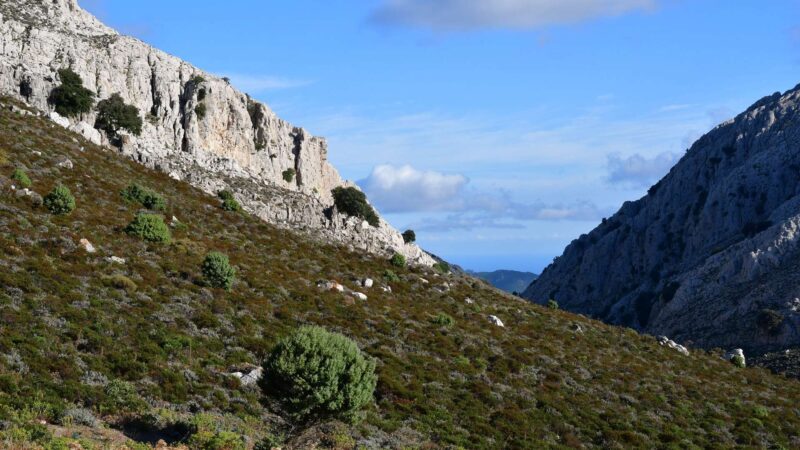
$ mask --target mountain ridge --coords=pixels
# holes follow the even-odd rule
[[[800,144],[800,127],[797,120],[800,97],[800,86],[764,97],[736,117],[717,126],[693,144],[677,164],[638,201],[628,202],[591,232],[573,241],[555,261],[525,290],[524,297],[543,303],[554,298],[562,307],[616,324],[626,325],[651,334],[663,334],[680,341],[703,347],[745,348],[748,352],[763,353],[797,345],[800,341],[798,308],[795,304],[800,296],[791,267],[798,254],[798,228],[800,221],[800,156],[796,150]],[[765,321],[773,312],[779,323],[768,325]]]
[[[187,181],[209,193],[230,189],[245,209],[272,223],[385,256],[400,253],[413,263],[432,265],[435,261],[416,245],[404,243],[401,234],[382,219],[376,228],[337,212],[330,191],[337,186],[357,187],[354,183],[343,180],[328,160],[326,141],[282,120],[266,105],[235,89],[227,79],[218,77],[136,39],[121,35],[81,9],[76,0],[9,0],[0,5],[0,92],[12,96],[48,113],[53,120],[95,143],[111,147],[108,137],[94,128],[94,111],[74,119],[64,118],[53,112],[48,102],[50,92],[58,83],[57,70],[69,67],[83,78],[86,87],[97,93],[98,101],[118,92],[126,103],[135,105],[145,117],[141,137],[124,133],[118,147],[121,152],[139,162],[167,173],[173,178]],[[203,105],[203,114],[197,113],[198,105]]]

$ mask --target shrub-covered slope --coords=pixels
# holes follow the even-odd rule
[[[24,107],[4,98],[0,114],[0,280],[0,442],[4,448],[64,448],[72,439],[83,438],[83,446],[122,446],[128,437],[150,444],[160,439],[194,448],[264,448],[284,442],[284,448],[355,448],[580,448],[796,447],[800,445],[800,384],[757,369],[739,369],[713,354],[697,351],[688,356],[658,345],[654,338],[513,298],[467,276],[438,274],[429,268],[397,268],[388,261],[321,243],[273,227],[243,213],[222,209],[222,201],[89,143],[42,118],[26,113]],[[360,422],[294,423],[277,415],[249,376],[281,338],[309,323],[350,336],[377,365],[377,389]],[[120,195],[132,182],[161,196],[170,240],[150,243],[124,231],[144,206]],[[236,275],[230,290],[209,287],[203,273],[204,258],[213,250],[227,255]],[[76,201],[70,214],[52,215],[40,200],[58,184],[68,188]],[[31,192],[10,189],[14,168],[23,169],[31,181]],[[334,281],[368,296],[367,301],[339,291],[320,281]],[[370,289],[357,284],[366,277],[376,281]],[[488,316],[497,316],[506,327],[492,325]]]

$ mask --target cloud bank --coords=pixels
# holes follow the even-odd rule
[[[647,187],[652,185],[669,172],[669,171],[678,161],[682,155],[678,153],[664,152],[652,158],[647,158],[639,154],[635,154],[626,158],[624,158],[617,154],[612,154],[608,155],[608,181],[613,184],[620,184],[639,187]]]
[[[419,170],[407,165],[400,166],[380,165],[375,167],[370,175],[358,183],[382,213],[449,213],[443,217],[428,218],[416,225],[414,229],[435,231],[466,230],[477,228],[521,228],[520,221],[597,220],[603,216],[603,211],[590,202],[578,202],[571,204],[550,204],[542,202],[525,203],[513,201],[507,193],[501,191],[495,192],[469,188],[467,178],[462,175]]]
[[[372,14],[371,21],[378,24],[403,26],[428,29],[436,31],[467,31],[483,29],[535,29],[549,26],[576,23],[603,17],[617,16],[634,11],[654,9],[657,5],[657,0],[384,0],[383,4]]]

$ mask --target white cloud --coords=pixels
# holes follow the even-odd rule
[[[220,75],[230,79],[232,84],[240,90],[251,94],[255,94],[267,91],[293,88],[306,86],[313,83],[303,80],[298,80],[280,77],[268,76],[259,76],[231,73],[224,73]]]
[[[681,157],[679,153],[665,152],[651,158],[647,158],[639,154],[635,154],[628,157],[624,158],[617,154],[611,154],[607,156],[608,160],[608,181],[615,184],[622,184],[647,187],[653,184],[666,174],[678,161]]]
[[[657,0],[384,0],[383,4],[372,14],[372,21],[382,24],[399,25],[446,31],[464,31],[480,29],[535,29],[555,25],[576,23],[598,18],[616,16],[638,10],[651,10],[657,6]]]
[[[590,202],[578,202],[571,204],[549,204],[539,201],[532,203],[514,202],[506,192],[483,190],[467,187],[468,179],[462,175],[441,173],[433,171],[420,171],[408,165],[397,167],[389,165],[381,165],[374,168],[370,176],[358,183],[382,213],[408,213],[415,212],[450,213],[443,217],[426,218],[417,225],[416,229],[443,231],[459,229],[488,228],[522,228],[521,221],[598,220],[604,213]]]
[[[420,211],[451,210],[456,206],[452,202],[459,202],[463,189],[468,182],[467,178],[461,175],[451,175],[430,171],[420,171],[408,165],[397,167],[389,165],[380,165],[375,167],[370,175],[359,183],[369,195],[371,201],[378,205],[381,211],[389,213],[399,212]]]

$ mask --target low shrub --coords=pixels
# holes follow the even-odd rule
[[[277,401],[285,411],[295,419],[301,421],[339,416],[352,420],[361,408],[371,402],[376,385],[375,362],[362,354],[355,342],[341,334],[329,332],[317,326],[304,326],[281,340],[272,350],[263,365],[264,374],[259,383],[265,395]]]
[[[455,320],[449,315],[445,313],[440,313],[432,319],[434,324],[447,327],[453,326],[455,324]]]
[[[25,188],[29,188],[32,186],[32,182],[24,170],[17,168],[13,172],[11,176],[11,180],[17,183],[20,187]]]
[[[440,262],[435,264],[434,264],[433,268],[437,271],[443,274],[447,274],[450,272],[451,268],[448,262]]]
[[[138,203],[148,209],[158,211],[166,211],[166,200],[159,194],[151,189],[143,187],[135,183],[132,183],[121,192],[121,196],[127,201],[133,203]]]
[[[205,117],[207,112],[207,108],[205,104],[206,103],[200,103],[195,106],[194,110],[199,120],[203,120]]]
[[[50,212],[55,215],[66,215],[71,213],[76,207],[76,202],[74,197],[68,188],[62,185],[57,185],[51,192],[44,197],[43,203]]]
[[[406,258],[402,254],[396,253],[395,253],[390,260],[391,264],[396,267],[401,268],[406,266]]]
[[[218,431],[216,432],[205,430],[197,432],[190,437],[188,443],[191,448],[201,450],[246,450],[247,447],[245,441],[241,435],[227,431]]]
[[[400,280],[399,276],[392,271],[393,270],[386,269],[383,275],[384,279],[390,282],[399,282]]]
[[[62,84],[52,90],[48,99],[50,104],[54,106],[56,112],[61,115],[67,117],[74,117],[91,111],[94,100],[94,93],[83,86],[83,82],[80,76],[69,68],[58,70],[59,77]]]
[[[555,300],[551,299],[549,299],[547,304],[548,308],[556,310],[559,309],[559,305]]]
[[[83,408],[71,408],[66,410],[65,410],[60,420],[63,425],[77,425],[91,427],[96,427],[98,424],[98,420],[90,410]]]
[[[367,221],[371,226],[375,227],[379,226],[380,221],[373,207],[367,202],[366,195],[361,191],[354,187],[343,187],[339,186],[331,191],[333,196],[335,205],[338,210],[346,215],[361,218]]]
[[[293,181],[296,173],[294,169],[288,168],[290,169],[287,169],[282,172],[282,176],[285,182],[290,183]]]
[[[164,222],[163,217],[155,214],[139,213],[129,224],[124,230],[130,235],[135,236],[150,242],[163,243],[169,243],[171,240],[171,234],[169,228]]]
[[[115,414],[118,413],[135,413],[141,411],[145,406],[145,404],[138,394],[133,384],[129,382],[121,380],[112,380],[104,389],[104,396],[100,409],[105,413]]]
[[[409,230],[404,231],[402,234],[403,240],[404,238],[404,243],[414,243],[416,240],[416,235],[414,231],[409,229]]]
[[[207,254],[202,265],[202,272],[207,283],[213,287],[218,288],[222,288],[226,290],[230,290],[235,279],[236,270],[230,264],[228,257],[220,252],[212,251]]]
[[[744,368],[746,367],[746,363],[745,358],[741,355],[734,355],[731,359],[731,363],[740,368]]]
[[[124,290],[129,292],[137,290],[137,285],[131,279],[126,276],[119,274],[103,277],[103,282],[108,286],[112,287],[116,289]]]

